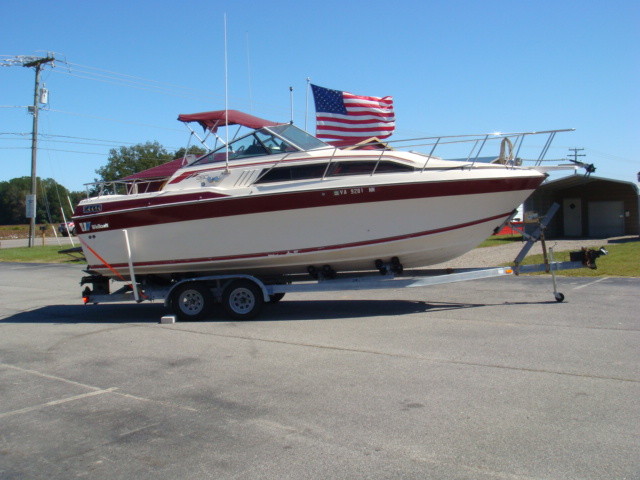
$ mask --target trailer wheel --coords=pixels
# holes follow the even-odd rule
[[[231,282],[224,290],[222,296],[222,303],[225,310],[232,318],[239,320],[244,320],[251,319],[257,316],[261,309],[264,303],[262,291],[255,283],[249,280],[240,279]]]
[[[180,320],[200,320],[207,317],[211,311],[214,302],[213,297],[210,291],[204,284],[192,282],[179,285],[173,295],[172,308],[174,312]]]
[[[563,302],[565,298],[563,294],[559,292],[558,292],[553,296],[555,296],[555,300],[559,303]]]

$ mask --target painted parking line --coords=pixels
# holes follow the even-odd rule
[[[170,408],[174,408],[194,412],[199,411],[194,408],[169,402],[161,401],[130,394],[119,391],[117,387],[112,387],[105,389],[56,376],[30,369],[27,369],[3,363],[0,363],[0,368],[6,368],[41,377],[66,383],[72,385],[88,389],[93,391],[87,393],[49,402],[39,405],[25,408],[3,413],[0,413],[0,418],[10,415],[27,412],[40,408],[96,395],[109,393],[138,401],[150,402],[154,404],[161,405]]]
[[[116,390],[116,387],[112,387],[104,390],[98,390],[56,400],[37,405],[2,413],[0,413],[0,419],[10,416],[15,415],[26,413],[44,408],[78,400],[94,396],[112,392],[112,391]]]
[[[577,290],[591,286],[595,284],[603,281],[609,278],[610,277],[602,277],[598,279],[583,285],[578,286],[573,288],[573,290]]]

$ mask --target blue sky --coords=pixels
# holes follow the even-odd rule
[[[640,167],[640,1],[399,1],[273,1],[267,2],[223,1],[24,1],[4,0],[0,42],[0,61],[17,55],[42,55],[55,51],[59,62],[43,71],[43,81],[50,92],[50,104],[41,113],[38,176],[51,177],[73,191],[96,178],[95,170],[105,164],[110,148],[156,140],[172,151],[186,145],[188,133],[176,115],[224,108],[224,13],[227,17],[229,70],[229,106],[275,121],[290,120],[289,86],[294,86],[294,121],[304,127],[306,78],[319,85],[363,95],[394,96],[397,127],[393,139],[421,136],[575,128],[576,132],[558,135],[547,157],[564,158],[572,147],[584,148],[586,161],[597,165],[596,175],[634,182]],[[0,67],[0,180],[30,175],[30,144],[31,118],[25,111],[33,98],[34,70],[22,67]],[[313,106],[310,100],[309,130],[314,131]]]

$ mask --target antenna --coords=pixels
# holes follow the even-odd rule
[[[248,32],[245,32],[246,53],[247,59],[248,82],[249,96],[249,103],[250,113],[254,114],[253,113],[253,105],[252,86],[251,69],[249,37]]]
[[[307,86],[306,84],[305,103],[305,122],[304,126],[305,131],[308,131],[307,127],[308,111],[308,99],[309,95],[310,77],[306,77]]]
[[[289,87],[290,93],[290,124],[292,124],[294,123],[293,118],[293,87],[291,86]]]
[[[229,130],[228,119],[228,71],[227,48],[227,17],[225,12],[224,17],[224,61],[225,83],[225,125],[226,139],[225,160],[226,172],[229,173],[229,147],[228,134]]]

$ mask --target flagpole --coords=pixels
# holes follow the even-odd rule
[[[310,81],[310,77],[307,77],[306,80],[307,84],[306,88],[305,103],[305,120],[304,127],[305,131],[308,131],[307,127],[308,111],[308,101]]]

